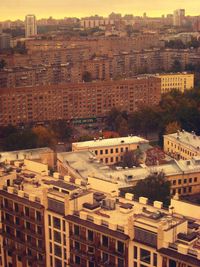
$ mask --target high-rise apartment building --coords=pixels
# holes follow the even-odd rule
[[[35,15],[27,15],[25,19],[25,37],[27,38],[37,35],[37,28],[36,19]]]
[[[174,11],[173,21],[173,25],[176,26],[182,26],[184,24],[185,14],[185,9],[178,9]]]

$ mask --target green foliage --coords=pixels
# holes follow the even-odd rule
[[[20,131],[14,132],[8,135],[4,140],[4,144],[3,146],[4,150],[9,151],[25,149],[37,148],[37,138],[35,134],[30,130],[22,130]]]
[[[140,157],[142,152],[139,150],[137,151],[126,151],[123,156],[123,160],[122,165],[124,167],[133,168],[131,167],[136,166],[138,167],[140,163]]]
[[[161,173],[153,173],[151,174],[146,178],[142,180],[138,181],[138,182],[135,187],[127,189],[128,190],[123,189],[123,194],[127,192],[132,193],[138,198],[142,196],[145,197],[149,198],[149,200],[154,201],[161,201],[165,204],[169,204],[170,190],[170,183],[166,178],[164,173],[160,172]]]
[[[107,119],[107,127],[110,129],[126,135],[130,132],[137,135],[142,135],[147,136],[148,133],[158,133],[160,137],[160,144],[162,144],[162,136],[166,131],[166,127],[173,126],[174,129],[179,129],[181,128],[191,132],[194,131],[198,134],[200,134],[200,90],[196,89],[192,89],[183,93],[175,90],[169,93],[163,95],[159,104],[159,105],[148,107],[143,107],[139,110],[133,113],[127,115],[127,112],[121,112],[118,108],[113,108],[109,113]],[[173,125],[174,121],[177,125]]]
[[[177,72],[181,72],[182,71],[182,67],[180,61],[178,60],[174,60],[172,67],[171,66],[171,71],[176,73]]]

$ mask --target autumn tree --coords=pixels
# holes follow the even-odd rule
[[[181,130],[181,126],[180,123],[176,122],[178,121],[172,121],[174,122],[170,122],[169,125],[168,123],[165,130],[165,134],[171,134],[177,132],[179,130],[180,131]]]
[[[35,127],[34,127],[32,131],[33,131],[33,132],[37,137],[37,146],[40,147],[50,146],[55,145],[56,141],[56,137],[54,132],[52,130],[42,126],[37,126]]]

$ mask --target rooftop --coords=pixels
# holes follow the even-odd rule
[[[186,145],[192,149],[199,150],[200,148],[200,136],[197,136],[194,132],[190,133],[183,130],[181,131],[177,131],[179,132],[171,134],[163,136],[173,140],[177,140],[175,141],[178,142],[182,143]]]
[[[145,139],[137,136],[129,136],[127,137],[112,138],[104,139],[95,139],[91,141],[79,142],[71,144],[79,148],[86,147],[109,147],[122,145],[126,145],[141,143],[148,143],[148,140]]]

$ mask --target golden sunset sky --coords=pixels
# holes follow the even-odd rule
[[[73,17],[71,16],[82,17],[97,14],[106,16],[112,12],[112,11],[124,14],[142,15],[145,11],[150,16],[161,16],[162,14],[166,14],[173,13],[173,10],[180,8],[185,8],[187,15],[200,15],[200,0],[165,0],[167,1],[159,0],[0,0],[0,21],[9,19],[12,20],[19,19],[24,19],[26,14],[35,14],[39,18],[53,16],[54,18]]]

